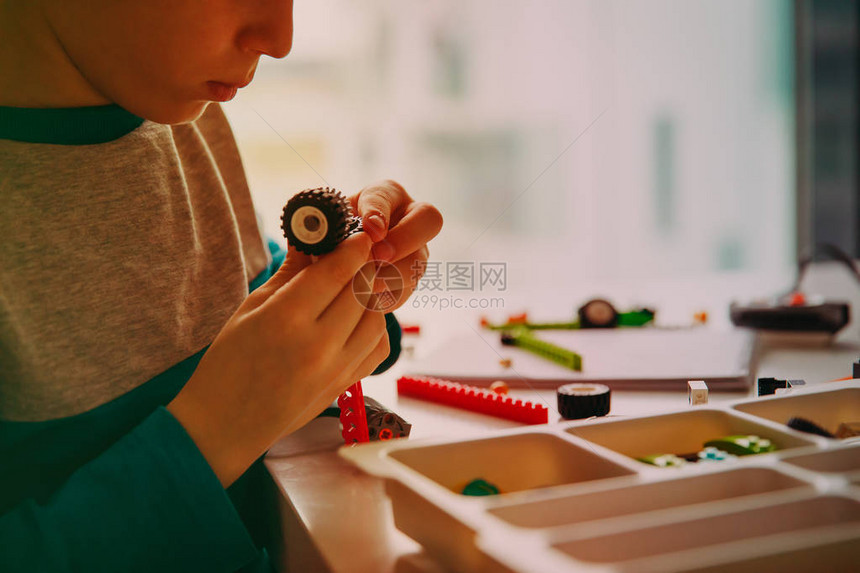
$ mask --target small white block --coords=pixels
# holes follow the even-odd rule
[[[705,382],[701,380],[692,380],[688,382],[688,400],[690,405],[702,405],[708,403],[708,388]]]

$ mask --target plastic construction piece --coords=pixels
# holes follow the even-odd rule
[[[775,378],[760,378],[757,380],[758,396],[774,395],[777,388],[787,388],[788,384],[787,380],[779,380]]]
[[[760,378],[757,380],[758,394],[759,397],[763,396],[776,394],[777,390],[784,389],[790,389],[793,387],[805,385],[805,381],[800,379],[790,380],[782,380],[774,378]]]
[[[368,436],[371,441],[383,441],[396,438],[405,438],[409,436],[412,425],[391,410],[387,408],[377,401],[365,395],[364,400],[368,430]]]
[[[523,312],[523,313],[516,315],[510,315],[507,323],[511,325],[516,324],[528,324],[528,317],[527,313]]]
[[[346,444],[351,444],[369,441],[369,434],[363,392],[359,381],[353,385],[345,392],[339,396],[337,402],[341,410],[340,420],[342,425],[342,435]]]
[[[622,312],[618,312],[610,302],[604,299],[592,299],[578,309],[576,319],[570,321],[554,322],[529,322],[527,313],[522,313],[518,315],[510,315],[505,323],[492,325],[486,317],[481,317],[480,324],[483,328],[494,330],[508,330],[518,327],[523,327],[529,330],[574,330],[592,328],[636,327],[644,326],[654,321],[655,314],[653,310],[645,308]]]
[[[708,403],[708,388],[705,382],[701,380],[692,380],[688,382],[688,401],[691,406],[700,405],[704,405]]]
[[[323,187],[302,191],[290,199],[284,207],[281,219],[282,231],[289,244],[301,252],[310,255],[320,255],[333,251],[337,244],[353,233],[362,230],[361,219],[353,216],[351,205],[343,194],[333,188]]]
[[[370,441],[378,440],[382,441],[390,439],[408,437],[412,426],[401,417],[370,397],[364,395],[365,412],[368,428],[368,433]],[[329,417],[340,418],[342,411],[337,401],[322,412],[317,417]]]
[[[707,311],[699,311],[694,313],[693,318],[693,323],[696,324],[703,325],[707,323],[709,317]]]
[[[578,309],[579,327],[584,329],[589,328],[639,327],[653,322],[655,315],[653,310],[645,308],[637,309],[625,312],[620,312],[608,301],[604,299],[592,299]]]
[[[509,330],[513,328],[522,327],[528,330],[577,330],[581,328],[579,321],[557,322],[544,322],[540,323],[532,322],[517,322],[509,320],[508,322],[498,325],[494,325],[487,323],[482,326],[491,330]]]
[[[493,484],[483,479],[479,478],[469,482],[462,490],[460,494],[470,496],[479,496],[498,495],[500,492],[499,488]]]
[[[419,325],[401,325],[401,330],[403,334],[415,335],[419,335],[421,330]]]
[[[644,326],[653,322],[656,314],[654,310],[646,308],[618,313],[618,327],[639,327]]]
[[[485,389],[434,378],[419,378],[404,376],[398,379],[397,386],[399,394],[506,419],[529,424],[544,424],[548,422],[548,408],[542,405],[503,395]]]
[[[675,467],[687,465],[687,464],[717,462],[729,460],[738,458],[737,456],[712,446],[709,446],[698,452],[682,454],[658,454],[637,458],[637,461],[660,467]]]
[[[609,387],[600,384],[572,383],[561,386],[557,390],[558,413],[565,419],[580,419],[607,415],[610,410],[611,391]]]
[[[581,328],[610,328],[615,327],[618,323],[619,317],[619,313],[611,303],[604,299],[592,299],[578,309],[578,315]]]
[[[525,349],[575,371],[582,371],[582,357],[577,353],[545,341],[539,339],[529,333],[527,329],[520,328],[512,331],[503,331],[501,334],[501,341],[502,345],[515,346]]]
[[[301,252],[310,255],[320,255],[330,252],[343,240],[351,234],[362,230],[361,219],[353,216],[351,206],[346,197],[334,188],[323,187],[301,191],[290,199],[284,207],[281,218],[282,231],[289,244]],[[341,409],[342,434],[347,444],[369,441],[368,428],[361,382],[358,381],[339,397],[337,402]]]
[[[742,456],[773,452],[778,448],[769,440],[753,435],[734,435],[718,439],[709,441],[704,444],[705,447],[714,447],[737,456]]]
[[[697,454],[698,461],[703,462],[708,462],[723,461],[738,458],[736,456],[714,447],[707,447]]]
[[[648,464],[663,468],[668,467],[681,467],[687,465],[688,462],[684,459],[674,454],[655,454],[653,455],[636,458],[639,461]]]
[[[507,395],[509,392],[509,387],[507,383],[501,380],[493,381],[490,386],[489,389],[497,394]]]
[[[835,438],[836,436],[817,424],[807,419],[798,417],[791,417],[786,424],[788,427],[798,431],[828,438]]]
[[[736,303],[730,303],[730,317],[733,324],[737,326],[768,330],[800,332],[822,332],[834,334],[847,325],[850,319],[850,304],[842,302],[827,302],[816,304],[790,305],[791,301],[766,302],[754,304],[748,306]]]

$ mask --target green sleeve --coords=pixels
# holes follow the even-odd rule
[[[388,357],[381,363],[377,367],[371,375],[379,374],[389,369],[397,360],[401,353],[401,346],[402,330],[399,323],[392,312],[385,315],[387,331],[388,330],[390,351]]]
[[[96,458],[80,467],[44,504],[25,500],[0,516],[0,571],[7,573],[30,572],[158,572],[162,573],[199,571],[231,573],[257,559],[259,554],[232,503],[205,459],[179,422],[164,407],[159,407],[139,425]]]

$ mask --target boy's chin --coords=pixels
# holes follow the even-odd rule
[[[187,123],[194,121],[202,115],[211,102],[205,101],[194,101],[188,103],[160,106],[154,106],[138,110],[128,109],[134,114],[156,123],[173,125]]]

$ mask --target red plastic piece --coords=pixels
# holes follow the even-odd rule
[[[806,299],[805,295],[801,292],[793,292],[789,298],[788,305],[792,307],[803,306],[806,304]]]
[[[482,388],[434,378],[417,378],[404,376],[397,379],[398,394],[451,406],[484,414],[528,424],[543,424],[548,422],[548,410],[546,406],[500,394]]]
[[[346,444],[351,444],[363,442],[370,442],[362,387],[360,380],[350,387],[342,394],[338,398],[337,403],[341,410],[340,419],[342,426],[342,435]]]
[[[507,324],[524,324],[528,322],[528,316],[526,312],[515,315],[510,315],[508,318]]]
[[[509,393],[509,388],[507,384],[503,381],[497,380],[490,385],[489,389],[495,393],[505,395]]]
[[[420,325],[401,325],[401,329],[403,334],[420,334]]]

